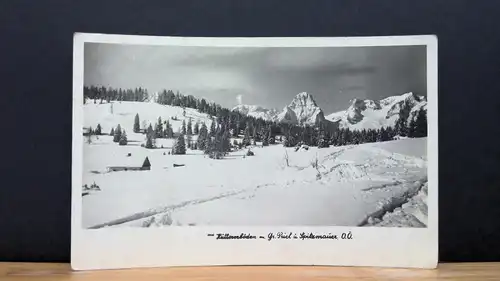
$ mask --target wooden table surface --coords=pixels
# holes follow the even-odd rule
[[[255,267],[251,266],[245,267],[225,267],[163,268],[116,270],[72,272],[68,264],[18,263],[0,263],[0,281],[48,280],[53,281],[67,280],[90,281],[109,281],[118,280],[122,281],[135,280],[139,281],[174,280],[207,280],[248,281],[252,280],[261,281],[270,280],[274,281],[315,280],[446,280],[476,281],[500,280],[500,262],[498,263],[444,263],[439,265],[438,269],[431,270],[413,269],[365,268],[343,267],[313,267],[269,266]]]

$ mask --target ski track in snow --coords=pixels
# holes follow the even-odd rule
[[[392,197],[380,202],[380,207],[374,212],[366,216],[357,226],[377,225],[370,222],[374,220],[379,222],[383,219],[385,215],[389,214],[393,214],[396,209],[399,208],[410,201],[411,199],[419,193],[422,187],[427,184],[427,177],[421,179],[414,182],[406,183],[395,182],[395,183],[385,185],[384,187],[380,186],[375,188],[388,188],[402,184],[405,185],[410,185],[410,187],[404,192],[398,196]],[[406,219],[411,220],[418,227],[425,227],[425,224],[421,222],[418,218],[411,214],[403,214],[401,215],[406,216]],[[364,190],[369,191],[374,190],[372,189]]]
[[[161,207],[155,208],[147,211],[135,213],[135,214],[111,221],[107,223],[99,224],[88,228],[90,229],[96,229],[106,227],[114,226],[125,223],[146,218],[160,214],[165,213],[192,205],[202,204],[208,202],[224,198],[231,197],[244,193],[255,191],[263,187],[274,185],[275,184],[263,184],[256,187],[242,190],[234,192],[229,192],[225,193],[215,196],[203,199],[190,200],[177,204]],[[252,198],[251,194],[248,198]]]

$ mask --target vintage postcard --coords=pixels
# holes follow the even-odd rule
[[[438,216],[437,37],[430,35],[382,37],[304,38],[200,38],[115,35],[77,33],[74,37],[72,220],[72,267],[77,270],[143,267],[223,265],[330,265],[435,268],[438,258]]]

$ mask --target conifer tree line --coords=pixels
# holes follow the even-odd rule
[[[327,121],[312,125],[301,126],[264,120],[232,111],[217,104],[190,95],[186,96],[171,90],[164,90],[157,95],[156,103],[161,104],[195,109],[199,112],[208,114],[212,118],[212,122],[202,123],[192,121],[189,111],[184,110],[184,118],[180,127],[179,135],[174,135],[171,123],[179,120],[174,116],[158,117],[157,121],[148,124],[143,121],[142,126],[140,116],[136,113],[133,126],[133,133],[142,133],[146,135],[146,148],[154,148],[156,138],[175,138],[181,147],[175,150],[175,154],[182,153],[187,148],[202,150],[213,159],[220,159],[235,146],[241,148],[261,142],[263,146],[271,145],[279,141],[286,147],[291,147],[303,144],[314,146],[323,147],[386,141],[391,140],[396,136],[411,137],[427,137],[427,120],[426,111],[422,108],[417,111],[411,112],[412,106],[408,100],[403,103],[399,112],[398,120],[394,127],[386,127],[379,129],[367,129],[361,130],[337,129]],[[85,93],[86,97],[116,100],[142,101],[148,97],[147,91],[141,88],[125,90],[91,86],[86,88]],[[241,142],[236,144],[230,142],[231,137],[241,138]],[[190,138],[194,135],[198,135],[198,140],[193,143]],[[184,144],[178,139],[182,134]],[[115,137],[117,129],[110,134]],[[276,139],[279,134],[281,139]],[[120,141],[119,136],[116,142]]]
[[[137,101],[141,102],[147,100],[149,97],[148,91],[140,87],[132,89],[127,89],[115,88],[100,86],[84,86],[84,102],[86,103],[88,99],[92,99],[96,104],[97,102],[101,103],[105,101],[109,103],[111,101]]]
[[[374,129],[352,130],[346,128],[330,131],[322,125],[315,127],[306,126],[304,127],[292,127],[285,130],[283,144],[286,147],[292,147],[303,144],[311,146],[326,147],[331,145],[336,146],[340,146],[376,142],[382,142],[392,140],[397,136],[408,137],[412,138],[417,137],[427,137],[427,122],[426,111],[420,108],[410,119],[408,123],[409,111],[402,110],[398,120],[394,127],[383,127],[379,129]]]
[[[190,136],[194,134],[199,136],[196,145],[197,149],[203,150],[213,158],[219,159],[229,152],[232,146],[245,147],[261,142],[263,146],[276,143],[276,134],[284,135],[282,141],[284,146],[291,147],[303,144],[313,146],[323,147],[378,142],[393,140],[395,136],[412,137],[427,137],[427,123],[426,112],[423,108],[413,113],[409,119],[411,107],[409,103],[404,103],[395,127],[383,127],[379,129],[352,130],[348,129],[332,129],[326,122],[311,126],[300,126],[281,123],[270,122],[239,114],[220,107],[218,114],[210,123],[210,128],[204,123],[195,123],[194,130],[190,118],[187,123],[183,121],[181,128],[181,134]],[[242,138],[241,144],[235,145],[230,143],[230,137],[238,137]],[[161,131],[161,126],[157,125],[157,130]],[[245,119],[246,123],[241,124],[241,120]],[[157,137],[172,137],[167,135]]]

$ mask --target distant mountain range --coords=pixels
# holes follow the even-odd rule
[[[411,108],[408,121],[416,117],[416,114],[420,109],[427,110],[427,101],[425,96],[418,96],[411,92],[396,96],[391,96],[377,101],[356,99],[352,100],[350,104],[346,110],[333,113],[326,116],[323,111],[317,104],[311,94],[304,92],[294,97],[291,103],[284,107],[282,111],[274,109],[267,109],[261,106],[251,105],[239,105],[232,109],[243,114],[270,121],[283,122],[296,125],[313,125],[323,121],[329,121],[341,128],[348,128],[352,130],[373,129],[378,129],[382,127],[394,126],[405,103],[407,103]]]
[[[264,120],[274,121],[279,113],[279,111],[275,109],[267,109],[257,105],[239,105],[235,107],[234,106],[233,111],[237,111],[245,115],[257,118],[260,118]]]

